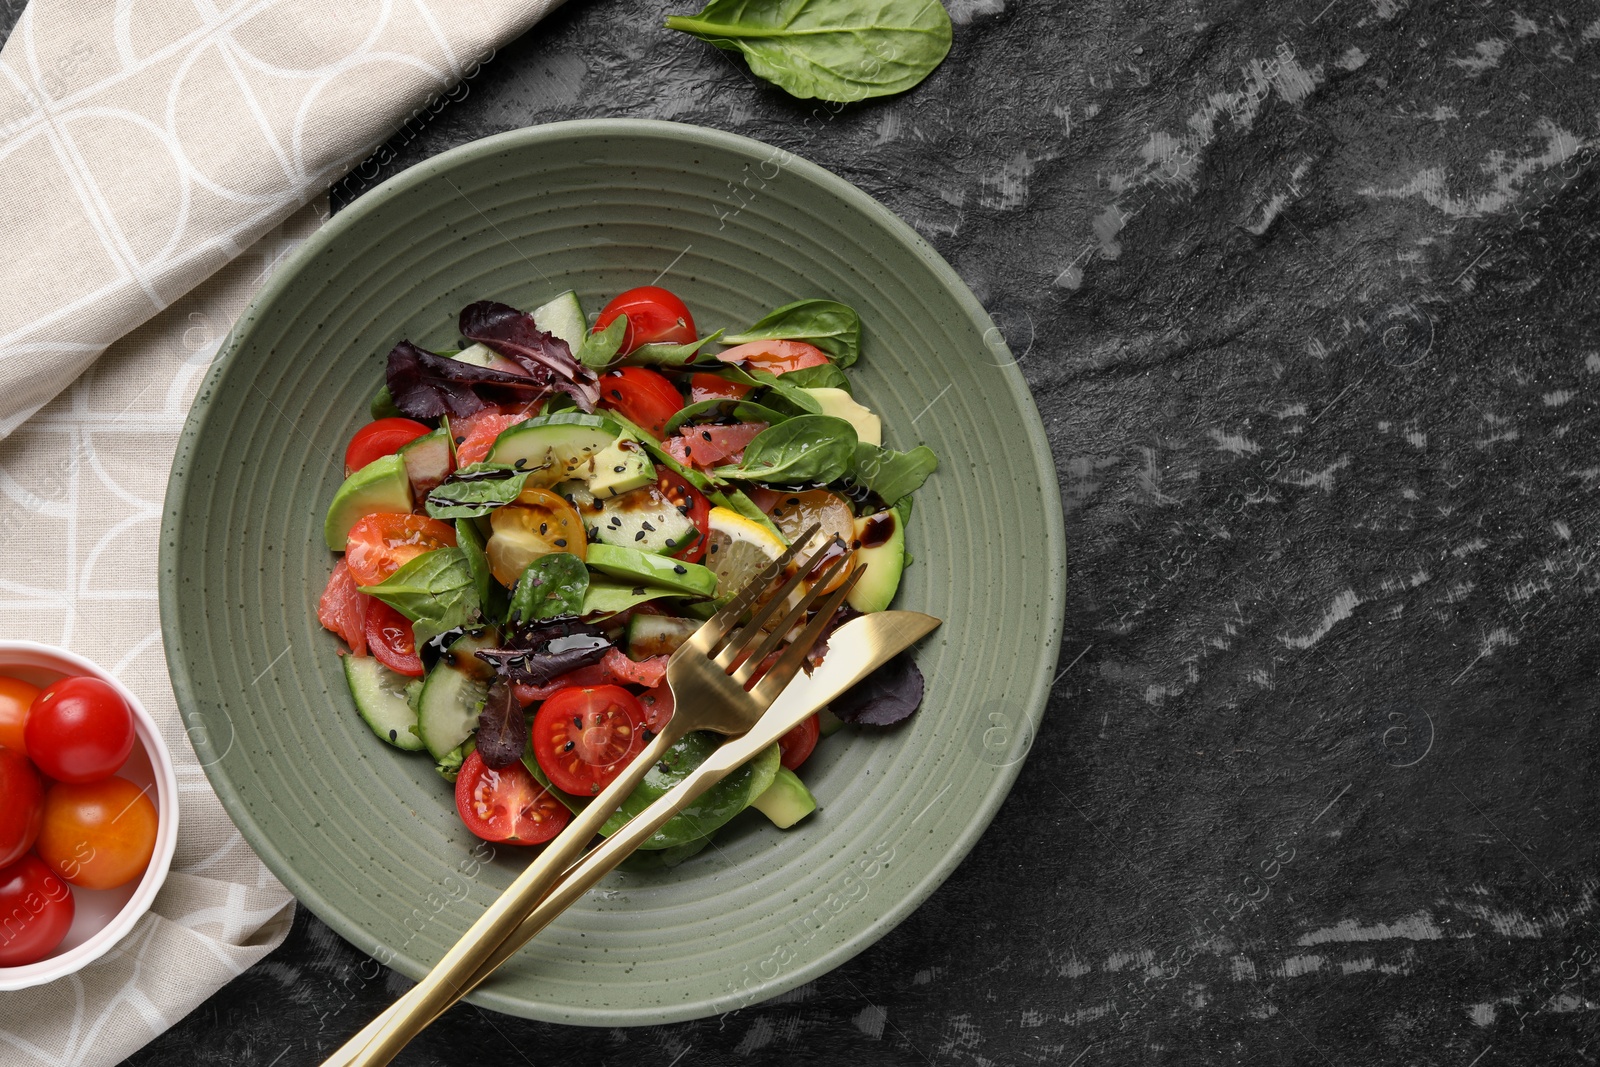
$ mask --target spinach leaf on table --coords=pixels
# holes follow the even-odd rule
[[[422,645],[442,633],[470,624],[479,616],[481,609],[473,575],[465,554],[460,547],[445,547],[422,554],[405,563],[383,582],[377,585],[359,587],[360,591],[381,600],[412,621],[417,645]]]
[[[768,428],[751,440],[740,464],[718,468],[716,472],[720,477],[787,485],[831,482],[851,472],[858,442],[854,427],[846,420],[824,415],[800,415]]]
[[[937,0],[878,0],[870,5],[853,0],[711,0],[697,15],[668,17],[665,26],[688,33],[725,50],[743,52],[752,72],[797,97],[846,102],[897,93],[914,87],[938,66],[951,48],[952,32],[950,17]]]
[[[795,302],[775,309],[743,332],[725,336],[722,343],[734,345],[763,340],[792,340],[810,343],[831,356],[839,367],[849,367],[859,357],[861,344],[861,322],[858,314],[852,307],[836,301],[812,298]]]

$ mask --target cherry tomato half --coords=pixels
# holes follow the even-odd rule
[[[648,368],[629,366],[615,369],[604,374],[600,379],[601,406],[615,410],[659,439],[665,435],[664,424],[684,406],[683,398],[669,380],[661,374]]]
[[[590,687],[577,686],[563,689],[543,702],[531,726],[533,754],[555,787],[577,796],[590,796],[599,793],[645,745],[643,734],[648,722],[639,701],[626,690],[614,684]]]
[[[0,867],[8,866],[30,850],[39,834],[44,816],[44,783],[31,762],[19,752],[6,748],[0,748]]]
[[[686,562],[698,562],[704,557],[709,535],[710,501],[682,477],[663,465],[659,468],[658,485],[660,492],[693,523],[699,534],[692,542],[673,553],[673,557]]]
[[[689,375],[690,403],[696,403],[711,399],[742,399],[752,391],[751,387],[738,382],[730,381],[712,373],[698,372]]]
[[[573,554],[582,560],[587,558],[587,541],[582,520],[571,503],[552,491],[529,485],[522,490],[515,503],[497,508],[491,514],[491,535],[484,549],[491,572],[497,581],[509,588],[513,587],[533,560],[541,556],[558,552]]]
[[[74,886],[97,890],[114,888],[135,879],[146,869],[153,854],[157,837],[158,814],[147,790],[124,778],[114,777],[86,784],[56,783],[47,792],[44,805],[44,825],[36,846],[39,857],[57,874]]]
[[[723,362],[734,363],[742,362],[778,374],[809,367],[818,366],[829,362],[828,356],[819,348],[808,343],[789,340],[764,340],[743,344],[717,353],[717,358]]]
[[[372,597],[366,611],[364,629],[367,645],[373,656],[384,666],[400,674],[416,678],[424,677],[424,667],[417,650],[412,622],[395,609],[382,601]]]
[[[683,301],[670,291],[656,286],[644,286],[629,290],[617,296],[603,308],[594,325],[595,332],[601,331],[620,315],[627,314],[628,322],[621,351],[625,354],[644,344],[665,342],[683,344],[696,340],[697,336],[692,316]]]
[[[0,746],[26,754],[24,726],[30,706],[39,693],[39,688],[15,678],[0,676]]]
[[[820,716],[814,713],[797,726],[784,735],[779,741],[782,766],[792,771],[798,768],[812,754],[820,737]]]
[[[358,586],[378,585],[411,559],[427,552],[457,544],[455,530],[451,525],[427,516],[395,513],[374,513],[363,517],[352,527],[348,536],[345,559],[351,574]]]
[[[464,761],[456,781],[456,801],[459,815],[470,831],[484,840],[519,845],[539,844],[557,836],[570,820],[570,811],[518,761],[499,771],[488,767],[475,750]]]
[[[36,962],[49,956],[65,937],[72,923],[75,907],[70,888],[36,856],[26,855],[0,871],[0,915],[7,916],[7,922],[0,929],[0,967],[20,966]]]
[[[347,447],[344,460],[346,476],[378,459],[396,453],[400,448],[414,440],[431,432],[429,426],[406,418],[392,417],[377,420],[364,426],[354,434]]]
[[[78,677],[59,680],[44,689],[32,704],[24,729],[28,754],[39,771],[55,781],[74,783],[94,781],[114,774],[126,760],[136,739],[132,711],[119,693],[107,683],[94,677]]]

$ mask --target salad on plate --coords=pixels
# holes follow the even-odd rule
[[[862,354],[862,322],[845,303],[811,298],[777,308],[741,332],[699,335],[689,308],[669,290],[649,285],[617,295],[591,323],[574,291],[529,312],[487,300],[460,312],[461,349],[433,352],[403,340],[391,350],[369,423],[353,434],[344,455],[346,478],[329,505],[323,536],[338,558],[318,606],[319,621],[348,645],[342,662],[356,709],[374,734],[398,750],[427,753],[454,788],[457,811],[470,831],[488,841],[533,845],[549,840],[638,753],[673,711],[664,676],[668,657],[720,605],[814,525],[819,528],[797,558],[825,549],[814,576],[843,555],[867,568],[833,623],[889,607],[909,558],[905,545],[912,495],[938,466],[932,450],[885,448],[881,418],[854,397],[846,371]],[[906,719],[920,704],[923,679],[904,655],[719,783],[651,837],[639,862],[671,866],[704,848],[716,831],[749,806],[786,828],[816,810],[816,800],[796,773],[822,739],[850,723],[884,726]],[[696,731],[671,748],[601,831],[609,834],[680,781],[721,743],[716,735]]]

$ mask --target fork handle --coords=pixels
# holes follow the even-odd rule
[[[378,1067],[390,1061],[412,1038],[476,984],[469,981],[547,893],[649,771],[686,732],[670,718],[659,733],[605,790],[598,794],[511,884],[427,975],[359,1035],[325,1060],[323,1066]]]

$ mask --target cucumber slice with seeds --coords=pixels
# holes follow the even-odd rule
[[[344,673],[358,712],[373,733],[388,744],[405,751],[421,751],[424,746],[414,729],[418,722],[418,716],[407,700],[406,690],[411,679],[387,668],[370,656],[343,656]]]

